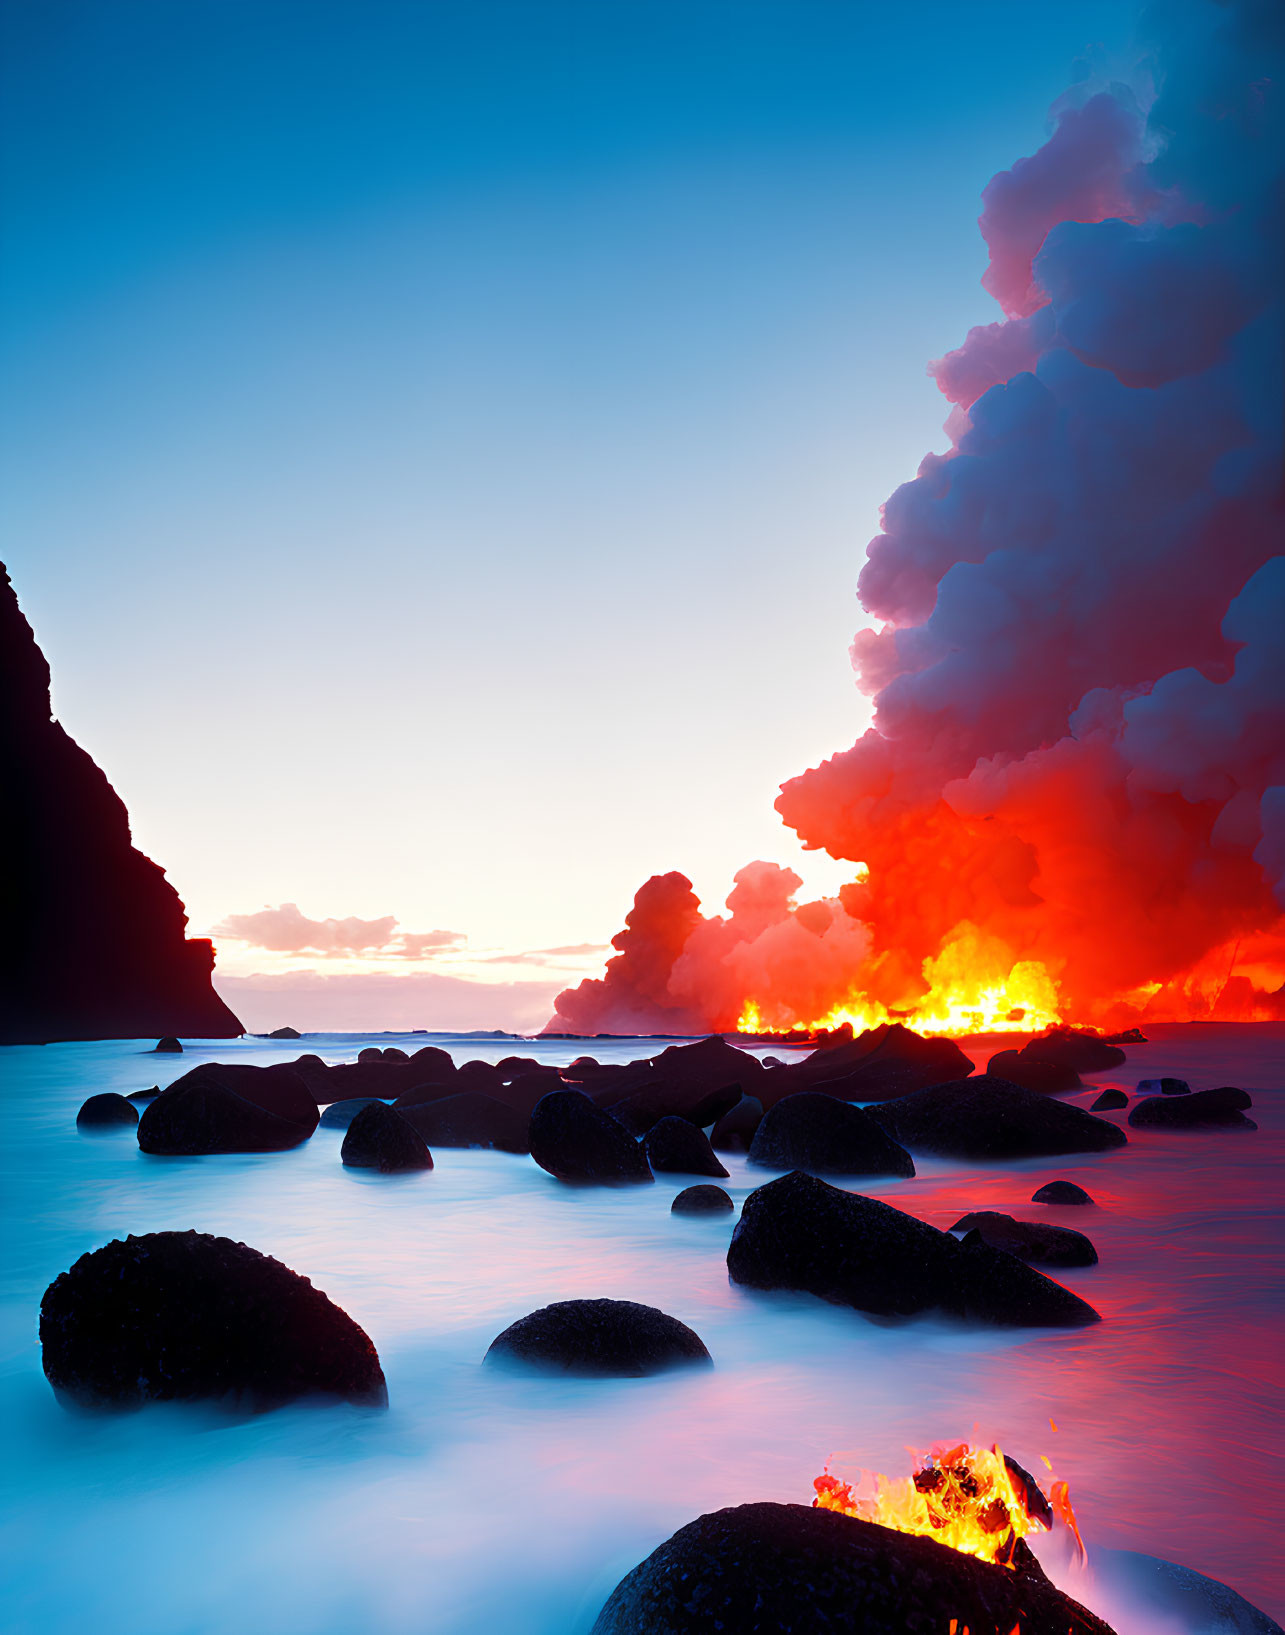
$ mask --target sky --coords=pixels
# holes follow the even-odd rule
[[[53,669],[56,714],[126,799],[137,844],[166,867],[198,934],[216,936],[220,987],[250,1025],[538,1027],[557,988],[598,967],[641,879],[677,867],[712,911],[751,857],[795,867],[809,892],[833,890],[851,870],[801,850],[772,808],[779,784],[855,738],[869,720],[846,651],[862,616],[854,585],[883,500],[944,437],[945,405],[925,367],[999,312],[980,286],[986,251],[975,224],[984,183],[1046,138],[1048,107],[1088,63],[1109,64],[1128,45],[1132,10],[1119,3],[876,6],[836,0],[464,3],[10,0],[3,15],[0,534],[18,595]]]

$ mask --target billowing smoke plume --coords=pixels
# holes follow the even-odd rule
[[[1043,975],[1062,1014],[1075,1021],[1281,1015],[1285,943],[1285,469],[1282,459],[1284,9],[1274,0],[1197,3],[1165,13],[1172,37],[1149,61],[1156,90],[1147,110],[1119,86],[1064,100],[1046,146],[989,183],[980,224],[991,254],[984,282],[1005,313],[931,368],[953,409],[950,448],[890,497],[858,585],[872,624],[851,649],[861,687],[875,698],[874,726],[852,747],[784,785],[776,807],[805,844],[869,869],[837,902],[792,907],[798,877],[759,863],[738,875],[729,919],[703,920],[681,875],[648,882],[604,978],[561,997],[555,1027],[624,1032],[627,1014],[651,1027],[731,1026],[749,1000],[775,1025],[816,1019],[854,999],[910,1014],[971,960],[977,978]]]

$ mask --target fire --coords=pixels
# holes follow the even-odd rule
[[[953,1446],[936,1443],[911,1476],[900,1480],[863,1472],[856,1486],[874,1490],[858,1494],[851,1485],[827,1473],[815,1479],[815,1507],[833,1510],[903,1532],[925,1537],[986,1561],[1011,1567],[1017,1542],[1032,1532],[1047,1530],[1045,1521],[1032,1513],[1025,1484],[1006,1462],[999,1447],[973,1449],[964,1442]],[[1084,1551],[1064,1481],[1057,1483],[1053,1513],[1070,1526]]]
[[[1043,961],[1015,959],[1007,945],[968,922],[958,924],[937,955],[924,959],[922,969],[927,993],[908,1007],[891,1007],[856,993],[816,1020],[774,1015],[771,1005],[752,997],[745,1004],[737,1021],[737,1031],[748,1034],[795,1027],[816,1031],[850,1025],[855,1033],[897,1020],[921,1034],[957,1036],[975,1033],[1008,1032],[1038,1033],[1061,1020],[1058,985]]]

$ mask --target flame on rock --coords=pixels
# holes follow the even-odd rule
[[[752,998],[745,1003],[737,1023],[737,1031],[751,1034],[791,1028],[819,1031],[850,1025],[855,1033],[896,1020],[923,1035],[957,1036],[975,1033],[1009,1032],[1038,1033],[1061,1020],[1058,986],[1043,961],[1015,959],[1006,944],[967,921],[956,926],[937,955],[924,959],[922,970],[927,993],[909,1008],[890,1008],[857,992],[822,1017],[809,1021],[774,1014],[771,1004]]]
[[[924,1537],[989,1562],[1011,1567],[1017,1542],[1033,1532],[1046,1530],[1045,1523],[1030,1511],[1024,1482],[1011,1470],[998,1446],[974,1449],[962,1443],[952,1446],[936,1443],[909,1478],[895,1479],[863,1471],[854,1486],[826,1472],[815,1480],[814,1507],[832,1510],[902,1532]],[[1084,1549],[1064,1481],[1054,1486],[1053,1513],[1072,1528],[1082,1554]]]

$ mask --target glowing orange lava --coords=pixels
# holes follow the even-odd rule
[[[972,1449],[963,1442],[954,1446],[936,1443],[909,1478],[896,1479],[863,1471],[855,1486],[826,1473],[816,1479],[814,1506],[832,1510],[906,1533],[924,1537],[992,1563],[1011,1566],[1017,1541],[1036,1531],[1046,1530],[1044,1521],[1031,1513],[1025,1484],[1009,1465],[998,1447]],[[1056,1483],[1053,1513],[1070,1526],[1083,1553],[1083,1546],[1064,1482]]]

